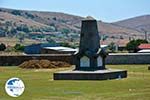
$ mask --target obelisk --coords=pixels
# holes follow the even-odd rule
[[[105,69],[105,58],[107,54],[101,47],[100,49],[100,35],[98,31],[97,25],[97,21],[96,20],[92,18],[88,19],[88,18],[84,20],[83,19],[81,28],[80,43],[79,50],[75,55],[75,60],[76,66],[75,70],[96,70]]]

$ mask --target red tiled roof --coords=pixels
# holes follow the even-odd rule
[[[140,49],[150,49],[150,44],[141,44],[137,47]]]

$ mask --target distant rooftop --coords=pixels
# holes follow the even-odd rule
[[[48,49],[60,51],[77,51],[79,49],[75,49],[67,47],[44,47],[44,49]]]
[[[146,50],[141,50],[137,52],[139,53],[150,53],[150,49],[144,49]]]
[[[142,44],[137,47],[140,49],[150,49],[150,44]]]
[[[105,48],[109,46],[107,45],[100,45],[101,48]]]

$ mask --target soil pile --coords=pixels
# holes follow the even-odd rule
[[[30,61],[26,61],[19,65],[20,68],[24,68],[31,69],[29,68],[34,69],[35,68],[36,69],[45,68],[49,68],[49,69],[53,68],[57,68],[70,67],[71,65],[65,62],[57,61],[42,60],[41,60],[28,60]]]

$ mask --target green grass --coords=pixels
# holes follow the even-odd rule
[[[66,69],[44,70],[36,70],[22,69],[15,67],[0,67],[0,100],[150,100],[150,71],[146,70],[148,65],[107,65],[107,67],[115,69],[124,69],[128,70],[128,78],[123,79],[119,80],[115,80],[95,81],[56,81],[52,80],[53,76],[53,72],[61,70],[66,70],[67,68]],[[9,96],[5,93],[4,86],[6,81],[12,77],[18,77],[22,79],[24,81],[25,85],[25,92],[21,96],[17,98],[13,98]]]

